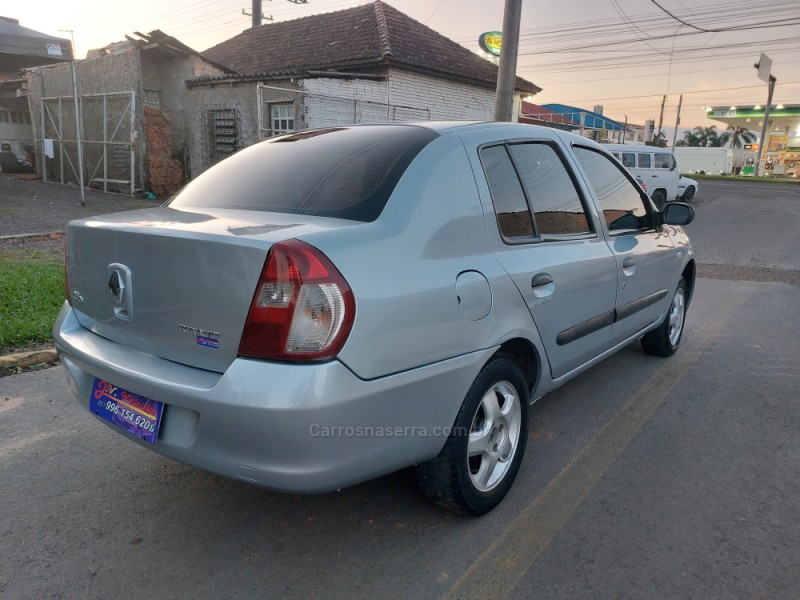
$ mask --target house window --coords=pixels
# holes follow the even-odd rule
[[[0,110],[0,123],[8,123],[9,121],[9,115],[8,111],[4,110]]]
[[[276,135],[295,131],[295,113],[293,104],[276,104],[271,106],[271,123],[272,135]]]
[[[23,113],[19,111],[11,111],[11,117],[12,123],[20,124],[23,123]]]
[[[209,123],[211,154],[213,159],[219,160],[236,152],[238,145],[238,121],[236,111],[229,109],[222,110],[213,110],[209,111]]]

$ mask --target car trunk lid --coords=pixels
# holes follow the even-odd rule
[[[82,325],[100,336],[151,355],[204,369],[223,372],[236,357],[242,332],[258,280],[268,252],[273,243],[324,229],[352,224],[341,220],[257,211],[204,210],[200,212],[157,208],[69,222],[67,233],[66,267],[72,304]]]

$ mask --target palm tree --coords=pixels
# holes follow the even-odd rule
[[[716,130],[716,126],[713,125],[709,127],[696,126],[693,130],[693,135],[697,141],[697,146],[706,147],[717,147],[720,145],[718,139],[718,134]]]
[[[684,133],[684,137],[683,141],[685,146],[694,147],[699,146],[699,140],[692,131],[687,131]]]
[[[730,147],[733,149],[743,147],[745,143],[753,143],[757,138],[756,134],[746,128],[732,125],[729,125],[726,131],[720,134],[718,138],[721,146],[726,146],[730,141]]]

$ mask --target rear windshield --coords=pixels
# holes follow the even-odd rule
[[[339,127],[302,132],[274,138],[243,150],[200,175],[167,203],[174,208],[187,207],[245,209],[330,217],[361,221],[373,221],[379,216],[399,179],[419,151],[439,135],[427,129],[405,125],[372,125],[352,127]]]

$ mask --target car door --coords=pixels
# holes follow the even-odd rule
[[[587,205],[573,172],[568,168],[563,149],[553,140],[487,144],[479,150],[480,167],[485,174],[491,199],[486,210],[498,233],[495,256],[511,277],[527,304],[543,342],[553,377],[557,379],[609,348],[617,283],[616,261],[602,235],[598,231],[598,222],[586,211]]]
[[[678,196],[678,185],[680,174],[677,168],[677,164],[672,154],[667,152],[656,152],[653,157],[654,172],[656,176],[653,180],[658,181],[658,185],[666,190],[666,197],[668,201],[675,200]]]
[[[668,305],[676,262],[676,251],[668,234],[658,223],[652,204],[637,188],[628,173],[601,151],[589,147],[575,146],[574,151],[604,217],[610,247],[616,259],[618,285],[612,338],[615,344],[636,335],[663,315]]]

